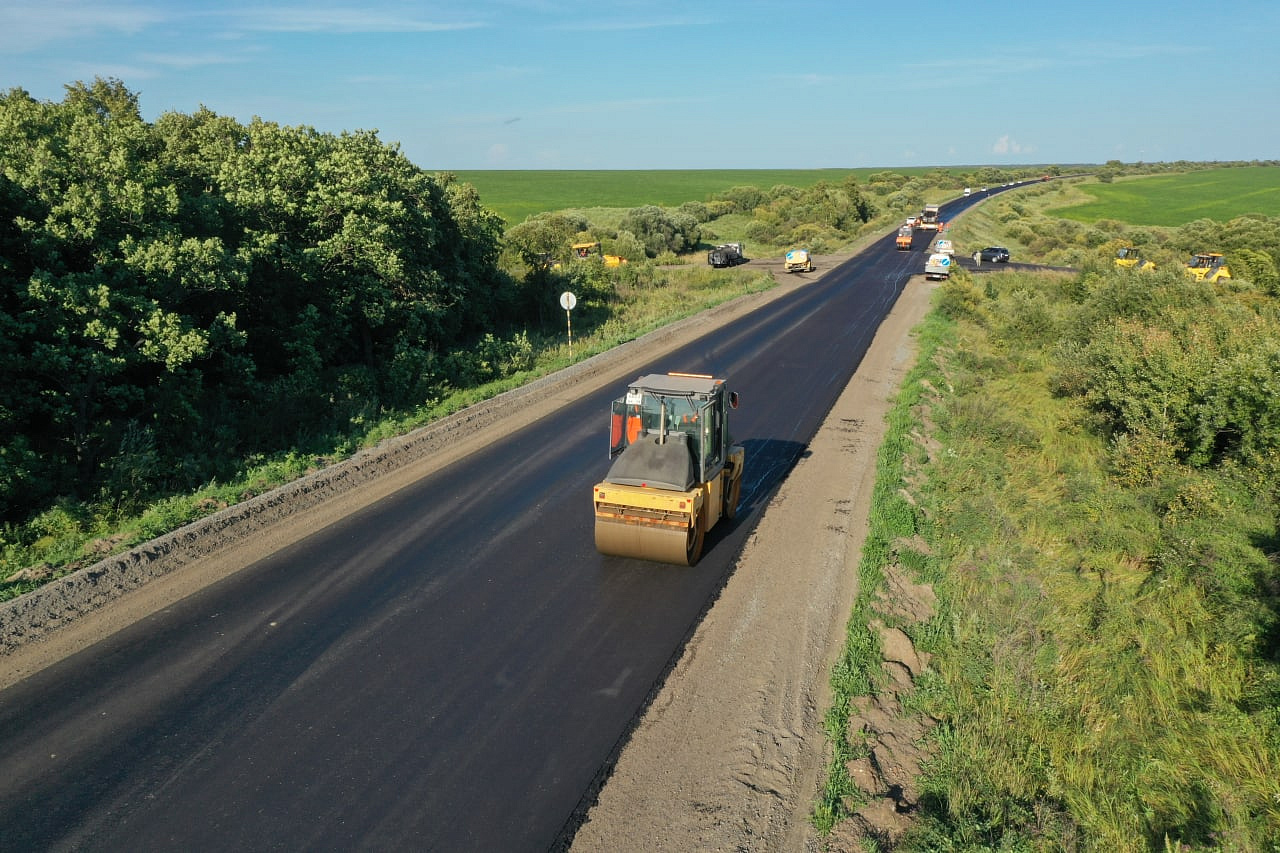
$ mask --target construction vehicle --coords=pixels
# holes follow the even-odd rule
[[[784,260],[784,269],[786,273],[799,272],[811,272],[813,268],[812,260],[808,249],[793,249],[786,252]]]
[[[904,225],[899,228],[896,238],[896,250],[909,250],[912,248],[913,236],[913,230],[911,226]]]
[[[603,254],[599,241],[573,243],[572,248],[575,257],[581,259],[588,259],[594,256],[601,258],[606,267],[616,267],[627,263],[626,259],[616,255]]]
[[[1114,262],[1117,267],[1147,271],[1153,271],[1156,267],[1154,263],[1144,258],[1139,250],[1131,246],[1122,246],[1117,251]]]
[[[673,373],[643,375],[630,384],[625,394],[611,403],[610,456],[613,462],[605,479],[593,488],[596,548],[604,554],[692,566],[700,559],[706,534],[723,518],[734,519],[740,497],[745,453],[743,445],[734,444],[729,434],[728,409],[738,407],[737,393],[726,390],[724,380],[701,374]]]
[[[936,253],[950,256],[954,255],[954,248],[952,240],[948,238],[940,237],[935,241],[932,251]]]
[[[746,261],[742,243],[726,243],[718,246],[709,251],[707,256],[709,265],[718,268],[737,265]]]
[[[926,262],[925,271],[925,276],[927,280],[944,280],[948,279],[951,271],[952,259],[951,255],[935,252],[930,255]]]
[[[1200,253],[1194,255],[1187,263],[1185,269],[1187,275],[1198,281],[1206,281],[1214,283],[1231,279],[1231,274],[1229,269],[1220,253]]]
[[[926,204],[918,221],[918,227],[925,230],[938,230],[940,226],[940,206],[937,204]]]

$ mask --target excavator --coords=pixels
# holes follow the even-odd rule
[[[605,266],[610,267],[616,267],[627,263],[626,259],[616,255],[606,254],[602,252],[601,244],[597,241],[576,243],[571,246],[574,256],[580,259],[588,259],[594,256],[602,258]]]
[[[625,394],[613,401],[611,409],[610,450],[611,466],[603,481],[594,486],[595,544],[600,553],[692,567],[701,557],[706,534],[722,519],[734,519],[741,492],[745,448],[731,441],[727,412],[738,407],[738,394],[727,389],[724,380],[703,374],[670,373],[642,375],[630,384]]]

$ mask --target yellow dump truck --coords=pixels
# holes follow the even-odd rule
[[[614,460],[604,480],[593,488],[596,548],[604,554],[692,566],[700,559],[706,534],[723,518],[733,519],[740,497],[745,456],[744,446],[733,443],[729,430],[728,413],[739,404],[737,394],[726,389],[724,380],[701,374],[671,373],[643,375],[632,382],[623,396],[613,401],[610,426],[610,457]]]
[[[813,268],[812,260],[808,249],[793,249],[786,252],[784,260],[784,270],[789,273],[796,272],[811,272]]]

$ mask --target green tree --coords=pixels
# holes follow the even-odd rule
[[[297,436],[340,427],[357,413],[387,405],[415,405],[440,380],[441,354],[517,320],[518,292],[498,267],[502,222],[483,207],[473,187],[419,169],[370,131],[333,135],[256,119],[246,126],[202,108],[191,116],[168,112],[153,125],[141,120],[137,97],[115,79],[69,85],[62,103],[40,103],[18,88],[0,97],[0,329],[0,358],[8,380],[0,393],[0,518],[24,518],[60,495],[84,500],[102,493],[132,502],[205,481],[240,455],[292,445]]]
[[[643,244],[647,255],[653,257],[664,251],[680,252],[695,249],[701,239],[701,231],[697,221],[693,216],[678,211],[670,212],[653,204],[629,210],[623,217],[619,229],[630,232]]]

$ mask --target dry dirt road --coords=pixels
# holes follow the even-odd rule
[[[828,674],[842,647],[844,628],[857,591],[857,563],[865,534],[875,463],[890,399],[915,358],[911,330],[927,312],[932,287],[916,275],[882,325],[866,357],[805,454],[767,507],[728,582],[635,730],[571,844],[576,851],[817,850],[823,847],[808,819],[822,780],[827,745],[820,723],[829,703]],[[233,507],[189,530],[134,550],[137,554],[86,570],[50,588],[43,598],[0,608],[0,689],[300,538],[328,518],[353,511],[492,439],[495,426],[511,429],[500,413],[518,410],[530,420],[544,414],[534,402],[519,407],[482,405],[403,443],[378,449],[245,507]],[[777,277],[780,286],[724,305],[644,339],[645,347],[676,346],[806,284],[846,256],[816,257],[817,271],[786,277],[779,263],[758,263]],[[625,352],[551,379],[561,388],[617,382],[631,363]]]

